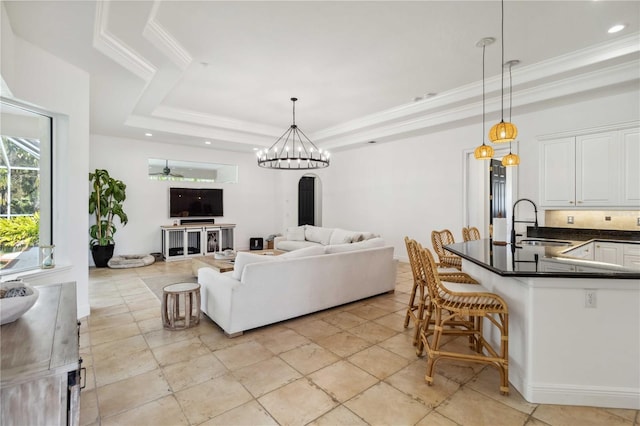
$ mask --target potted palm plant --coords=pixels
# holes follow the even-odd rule
[[[92,186],[92,191],[89,198],[89,213],[94,215],[96,223],[90,226],[89,233],[91,238],[90,245],[94,262],[97,267],[106,267],[108,262],[113,255],[115,242],[113,237],[116,231],[114,220],[117,217],[123,226],[127,224],[128,218],[123,209],[122,205],[126,198],[126,184],[119,180],[112,178],[106,169],[97,169],[88,175]]]

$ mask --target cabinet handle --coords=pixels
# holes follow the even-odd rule
[[[574,204],[574,202],[573,201],[569,201],[570,204]]]
[[[581,204],[583,203],[583,201],[579,201],[576,203]]]

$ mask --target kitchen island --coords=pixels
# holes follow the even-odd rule
[[[447,249],[462,257],[464,271],[480,281],[483,285],[506,300],[509,308],[509,381],[529,402],[640,409],[640,271],[603,263],[576,259],[564,254],[571,247],[529,246],[515,248],[510,244],[504,246],[494,245],[490,239],[448,245]],[[549,270],[543,266],[547,262],[563,262],[581,265],[566,271]],[[497,337],[487,328],[487,336],[495,344]]]

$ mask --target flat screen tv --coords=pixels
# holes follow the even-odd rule
[[[209,217],[219,217],[223,216],[223,189],[218,189],[170,188],[170,218],[183,217],[192,217],[196,218]]]

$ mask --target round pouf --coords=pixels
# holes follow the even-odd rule
[[[163,292],[161,312],[164,329],[175,330],[186,329],[199,324],[200,316],[200,284],[196,283],[177,283],[163,287]]]
[[[155,257],[151,255],[122,255],[112,257],[108,262],[108,266],[115,269],[126,268],[132,268],[146,266],[155,263]]]

